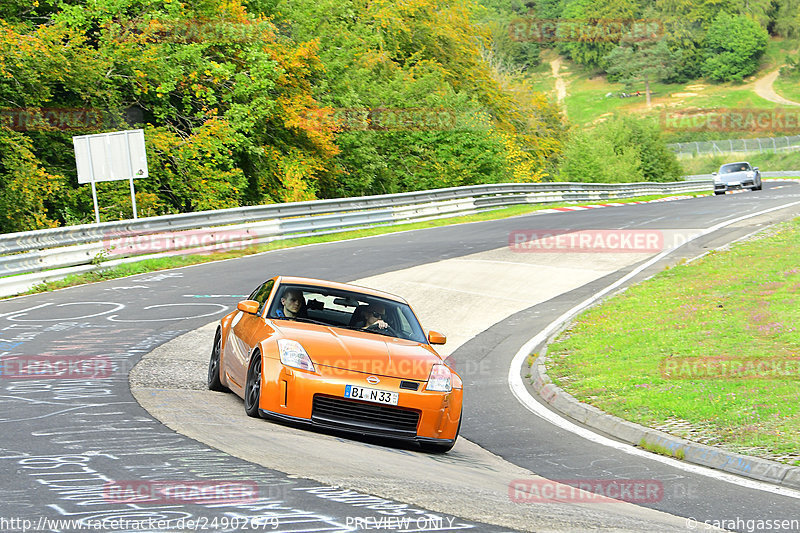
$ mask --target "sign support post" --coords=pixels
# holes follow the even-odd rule
[[[95,220],[98,225],[100,223],[98,202],[95,182],[94,175],[94,168],[92,154],[91,150],[91,146],[89,142],[87,142],[86,145],[88,155],[89,169],[90,178],[91,182],[91,186],[95,216]]]
[[[130,143],[126,143],[127,157],[129,176],[129,181],[131,196],[133,219],[136,220],[137,218],[137,208],[134,187],[133,178],[134,174],[132,161],[131,160],[131,156]]]
[[[131,176],[129,179],[132,205],[133,218],[134,220],[138,218],[137,215],[137,208],[134,187],[133,179]]]
[[[96,190],[96,186],[94,181],[92,181],[91,186],[95,216],[95,220],[98,225],[100,223],[99,212],[98,202]]]

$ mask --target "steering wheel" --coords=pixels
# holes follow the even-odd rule
[[[382,334],[385,334],[396,337],[398,336],[394,329],[389,325],[385,328],[379,327],[378,323],[376,322],[364,329],[369,331],[378,332]]]

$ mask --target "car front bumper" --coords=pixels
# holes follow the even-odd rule
[[[714,192],[725,192],[735,190],[750,189],[754,189],[756,186],[756,179],[745,179],[745,180],[734,182],[714,182]]]
[[[260,412],[265,418],[272,418],[358,434],[388,437],[421,442],[448,443],[456,439],[461,412],[463,391],[459,387],[447,392],[426,391],[424,382],[381,376],[379,384],[368,384],[366,373],[318,366],[313,373],[284,366],[279,360],[265,357],[262,362],[262,380]],[[394,406],[345,398],[344,393],[347,384],[398,393],[398,404]],[[418,383],[417,391],[400,386],[402,381],[406,387],[411,383]]]

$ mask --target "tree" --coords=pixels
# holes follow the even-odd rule
[[[56,205],[65,180],[60,176],[51,175],[42,168],[32,151],[32,144],[29,139],[19,133],[0,128],[0,214],[0,233],[41,229],[58,226]]]
[[[800,0],[776,0],[774,3],[776,8],[774,14],[772,31],[779,36],[788,38],[800,36]]]
[[[640,17],[641,7],[636,0],[565,0],[561,16],[560,25],[564,28],[563,37],[559,38],[558,50],[577,63],[591,67],[604,67],[604,57],[614,49],[627,35],[615,33],[619,21],[631,21]]]
[[[702,71],[703,75],[716,81],[742,81],[744,77],[751,75],[758,69],[759,61],[766,48],[769,37],[766,30],[753,20],[743,15],[730,15],[726,13],[719,13],[710,26],[703,42],[704,60],[702,64]]]
[[[629,86],[637,81],[644,81],[647,106],[651,107],[651,100],[650,81],[661,81],[675,74],[675,66],[679,61],[679,54],[670,50],[665,40],[640,43],[628,43],[620,45],[605,57],[606,71],[611,79],[615,79],[624,83]]]
[[[559,179],[563,181],[588,182],[603,182],[672,181],[680,179],[681,169],[674,154],[668,150],[657,123],[629,116],[616,116],[592,129],[575,131],[566,144],[562,161],[559,168]]]

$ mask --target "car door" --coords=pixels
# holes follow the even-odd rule
[[[252,350],[267,333],[266,329],[266,322],[261,315],[272,291],[274,284],[274,280],[269,280],[257,288],[248,299],[259,302],[259,309],[255,314],[247,313],[239,310],[233,319],[226,344],[226,355],[229,364],[225,364],[226,375],[231,385],[238,389],[243,389],[245,382]]]

